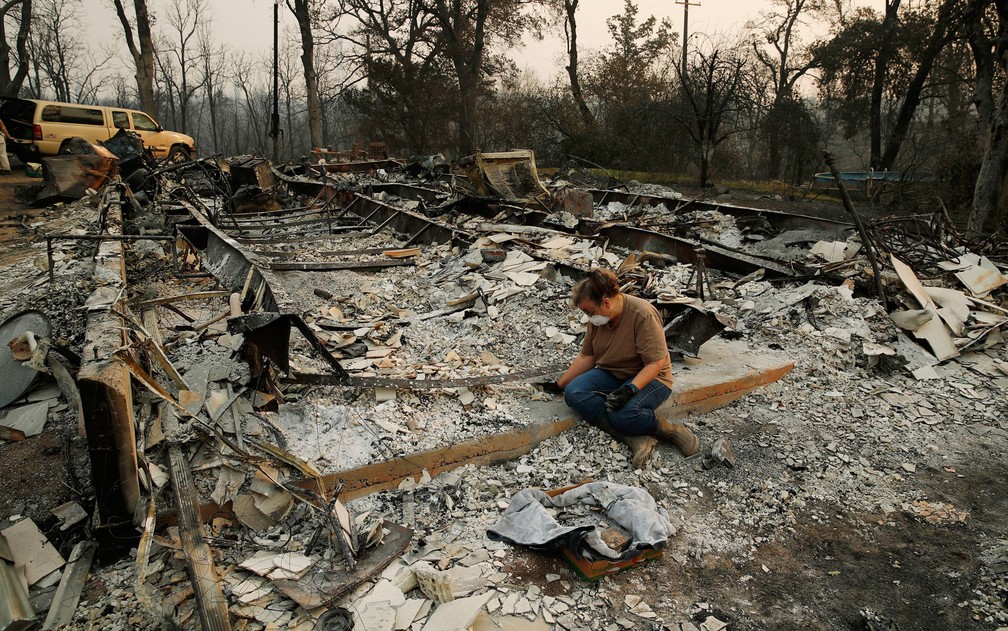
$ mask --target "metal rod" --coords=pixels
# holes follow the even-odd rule
[[[888,310],[886,297],[879,267],[872,242],[869,238],[867,231],[848,193],[835,164],[834,156],[828,150],[824,155],[824,159],[829,168],[836,183],[845,208],[853,218],[873,271],[876,293],[884,309]]]

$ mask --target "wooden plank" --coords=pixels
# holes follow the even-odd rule
[[[327,605],[354,589],[357,585],[372,578],[393,561],[402,555],[412,540],[413,530],[385,520],[381,526],[389,530],[382,543],[369,551],[364,557],[359,560],[355,569],[342,571],[334,569],[328,564],[317,564],[309,573],[297,580],[275,580],[274,585],[292,600],[308,610]]]
[[[76,609],[90,569],[98,544],[92,540],[78,542],[73,549],[42,628],[44,630],[55,629],[70,622]]]
[[[211,549],[204,539],[203,527],[199,517],[199,504],[189,463],[178,444],[169,447],[169,463],[179,522],[179,533],[189,572],[196,596],[198,614],[204,631],[230,631],[231,627],[227,603],[222,590],[222,582],[216,570]]]
[[[5,440],[15,442],[23,441],[26,437],[24,432],[20,430],[1,425],[0,426],[0,440]]]
[[[383,251],[383,254],[388,257],[396,259],[418,256],[421,252],[420,248],[416,247],[417,248],[393,249]]]

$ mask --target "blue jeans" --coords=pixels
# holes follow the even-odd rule
[[[627,435],[652,435],[656,429],[657,425],[655,409],[670,396],[671,390],[658,380],[654,380],[643,388],[620,409],[609,413],[605,408],[606,395],[633,380],[621,380],[603,369],[596,367],[577,377],[567,385],[564,394],[566,404],[580,414],[585,420],[594,425],[601,422],[603,415],[607,415],[611,426],[618,432]]]

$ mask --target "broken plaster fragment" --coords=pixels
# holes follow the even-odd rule
[[[375,400],[379,403],[387,401],[395,401],[397,392],[395,388],[381,387],[375,387]]]
[[[468,388],[463,387],[458,389],[458,393],[459,401],[463,406],[471,406],[475,399],[475,396],[472,391]]]

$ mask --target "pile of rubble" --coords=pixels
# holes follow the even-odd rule
[[[417,180],[390,160],[271,169],[257,158],[232,161],[229,175],[208,161],[159,172],[140,200],[115,179],[100,192],[57,209],[27,229],[60,235],[48,257],[41,240],[9,255],[4,314],[14,333],[75,355],[79,392],[35,375],[11,401],[0,426],[24,432],[4,448],[25,462],[49,433],[81,482],[28,503],[25,490],[4,502],[0,570],[19,588],[0,602],[0,613],[81,627],[275,629],[717,629],[765,626],[780,620],[769,597],[793,569],[803,532],[869,522],[881,529],[913,523],[953,531],[975,521],[976,507],[936,488],[935,478],[963,479],[981,444],[1004,446],[1008,363],[1002,332],[1007,324],[1000,251],[971,252],[963,243],[922,239],[913,251],[887,240],[883,225],[864,244],[850,225],[683,199],[660,188],[578,192],[560,181],[540,183],[529,154],[481,155],[465,174],[430,168]],[[662,445],[644,470],[633,470],[626,448],[581,422],[536,383],[549,380],[577,354],[585,320],[567,301],[573,283],[599,265],[616,271],[625,290],[652,301],[665,318],[677,385],[663,413],[685,416],[705,447],[690,459]],[[657,502],[670,534],[668,543],[610,564],[583,558],[570,545],[546,554],[487,537],[523,489],[562,490],[590,480],[639,489]],[[971,568],[948,619],[1008,623],[1002,601],[1003,546],[984,540],[982,568]],[[550,511],[592,526],[626,548],[628,527],[593,511]],[[884,297],[876,296],[867,251],[885,256]],[[868,599],[859,616],[896,616],[892,601]],[[47,316],[49,330],[27,331],[23,313],[31,305]],[[696,572],[727,575],[724,587],[703,589]],[[4,371],[27,361],[12,347]],[[840,566],[817,575],[824,580],[850,570]],[[815,613],[797,618],[822,625]]]

